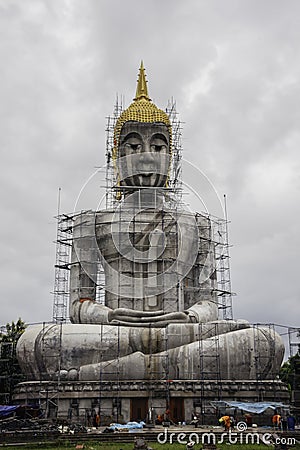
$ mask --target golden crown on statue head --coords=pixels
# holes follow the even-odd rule
[[[118,156],[118,150],[121,131],[124,124],[129,121],[133,121],[145,123],[164,123],[168,129],[170,139],[169,143],[170,153],[171,153],[172,130],[168,114],[153,104],[148,94],[147,84],[143,62],[141,64],[139,71],[139,75],[137,84],[136,95],[133,102],[126,110],[122,112],[116,123],[114,130],[114,140],[113,157],[115,160]]]

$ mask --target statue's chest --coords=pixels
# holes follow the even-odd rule
[[[159,262],[176,258],[180,242],[176,218],[164,211],[145,211],[134,215],[123,211],[123,214],[114,214],[110,217],[103,215],[101,222],[97,217],[96,233],[98,245],[102,255],[107,261],[118,257],[139,264],[147,265],[155,261]]]

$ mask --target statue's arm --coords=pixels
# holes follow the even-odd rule
[[[95,215],[89,212],[86,212],[79,215],[75,220],[73,227],[73,238],[71,259],[70,272],[70,293],[69,310],[70,320],[74,323],[107,323],[108,308],[97,303],[96,302],[97,265],[98,261],[98,247],[95,235]]]

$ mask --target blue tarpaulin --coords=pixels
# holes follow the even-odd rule
[[[263,412],[267,409],[270,408],[274,410],[277,408],[283,408],[288,409],[289,407],[280,402],[250,402],[228,401],[212,401],[211,404],[216,407],[228,407],[237,408],[246,412],[259,414]]]
[[[7,416],[13,412],[20,407],[19,406],[19,405],[10,406],[8,405],[0,405],[0,418],[6,417]]]
[[[114,423],[110,424],[110,429],[115,431],[116,430],[129,429],[127,430],[134,429],[142,429],[145,424],[146,423],[142,421],[140,422],[127,422],[126,424],[122,424]]]

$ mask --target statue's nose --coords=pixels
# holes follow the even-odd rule
[[[147,153],[151,152],[150,141],[149,143],[146,139],[143,143],[142,148],[142,153]]]
[[[156,171],[156,167],[155,163],[154,156],[150,151],[145,151],[145,149],[143,149],[143,151],[139,154],[138,161],[138,167],[141,172],[151,172]]]
[[[140,160],[144,162],[145,163],[153,161],[153,155],[151,151],[150,145],[149,144],[145,144],[143,147],[143,149],[140,155]]]

